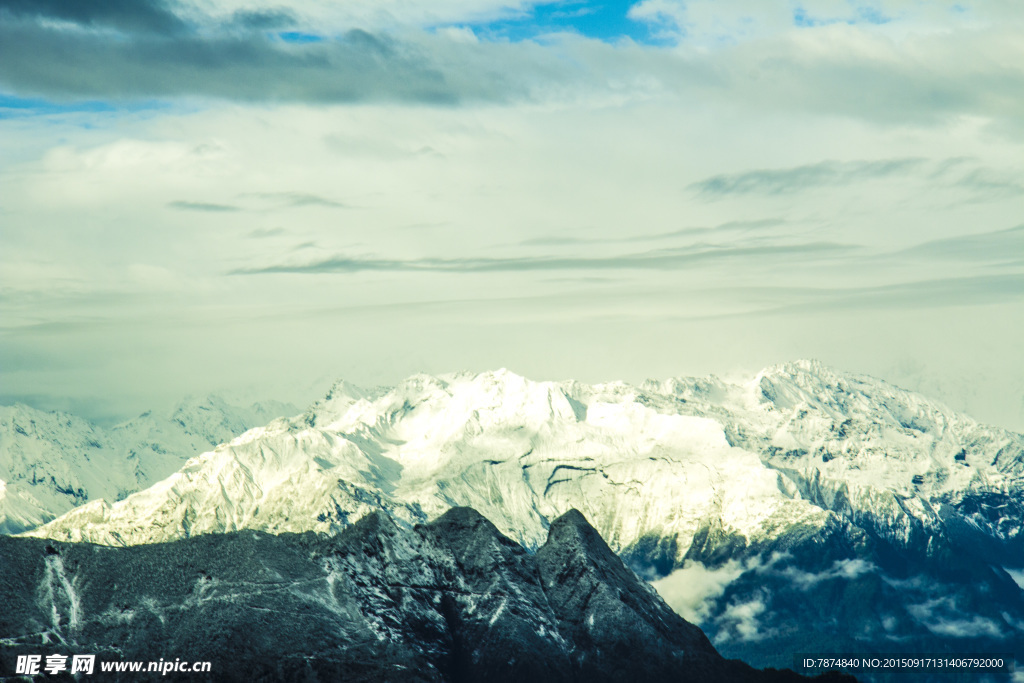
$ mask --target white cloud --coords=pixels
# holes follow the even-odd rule
[[[997,622],[981,615],[964,615],[957,607],[953,597],[941,597],[932,599],[919,604],[908,606],[908,613],[921,624],[937,635],[958,638],[977,638],[982,637],[1001,638],[1003,634]]]
[[[723,595],[728,585],[746,571],[741,563],[732,559],[720,567],[711,569],[696,561],[686,561],[683,567],[674,571],[665,577],[651,583],[661,596],[678,614],[691,623],[700,625],[707,616],[715,600]]]
[[[766,630],[761,628],[760,617],[768,609],[762,598],[754,598],[748,601],[730,604],[715,621],[720,627],[716,638],[720,641],[731,639],[734,631],[741,641],[754,641],[769,637],[772,633],[772,629]]]
[[[823,581],[839,579],[844,580],[853,580],[863,575],[877,570],[876,566],[871,562],[858,558],[842,560],[836,560],[830,568],[822,572],[814,573],[804,571],[796,567],[789,567],[777,572],[801,589],[806,590]]]
[[[674,35],[683,44],[706,47],[763,39],[787,33],[812,34],[826,26],[855,26],[857,31],[896,39],[925,34],[946,34],[957,29],[975,30],[1007,23],[1020,25],[1021,10],[1011,2],[988,2],[984,0],[961,2],[918,2],[914,0],[885,0],[863,1],[837,0],[737,0],[725,3],[714,0],[643,0],[628,10],[631,18],[660,25],[667,35]]]

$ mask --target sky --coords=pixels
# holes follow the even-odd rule
[[[892,381],[998,426],[1024,430],[1024,7],[1018,0],[642,0],[638,2],[175,0],[0,0],[0,399],[112,422],[207,391],[306,402],[339,377],[361,385],[392,384],[411,374],[506,368],[534,379],[626,380],[712,374],[731,377],[802,357]]]

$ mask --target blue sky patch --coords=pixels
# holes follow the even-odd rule
[[[483,23],[469,24],[477,35],[486,40],[508,40],[514,42],[531,39],[551,33],[570,32],[608,42],[615,42],[626,37],[638,43],[659,44],[665,42],[653,34],[647,23],[632,20],[626,15],[637,0],[609,0],[602,2],[584,2],[568,0],[538,5],[522,15]]]
[[[285,31],[277,34],[278,37],[285,42],[301,44],[322,42],[324,37],[313,34],[299,31]]]
[[[38,97],[21,97],[0,91],[0,120],[37,116],[44,116],[66,114],[75,114],[131,112],[165,109],[169,108],[169,103],[157,100],[128,100],[122,101],[90,100],[78,100],[56,101]],[[82,123],[86,128],[89,124]]]

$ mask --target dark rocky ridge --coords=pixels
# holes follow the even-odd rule
[[[433,522],[410,529],[398,527],[386,514],[376,512],[334,537],[250,532],[202,536],[172,543],[118,548],[0,536],[0,679],[13,674],[17,654],[96,654],[98,660],[210,660],[212,674],[181,674],[181,680],[252,681],[740,681],[763,682],[807,680],[790,671],[760,671],[720,656],[700,629],[675,614],[652,589],[622,563],[580,513],[572,511],[552,523],[548,540],[534,556],[501,534],[489,521],[470,508],[455,508]],[[123,680],[148,680],[145,674],[123,674]],[[819,680],[853,680],[836,674]]]

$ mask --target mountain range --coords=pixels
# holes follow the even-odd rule
[[[342,382],[301,415],[273,420],[189,460],[173,475],[121,500],[95,499],[28,533],[41,538],[119,546],[158,543],[245,530],[274,533],[339,533],[369,514],[382,510],[404,527],[427,523],[455,507],[471,506],[529,551],[540,551],[555,520],[572,508],[580,510],[632,570],[653,583],[678,613],[702,626],[722,653],[764,666],[791,666],[793,652],[1012,652],[1021,648],[1024,625],[1024,546],[1021,542],[1024,435],[984,425],[921,396],[869,377],[842,373],[810,360],[774,366],[743,380],[684,378],[635,385],[532,381],[507,371],[410,378],[395,387],[363,390]]]

